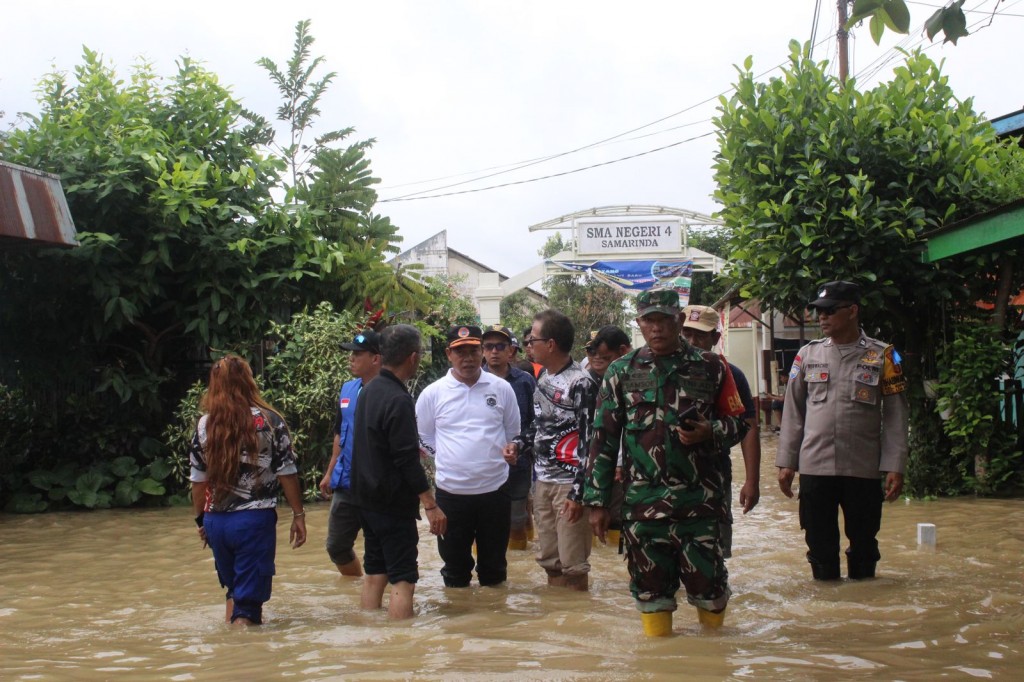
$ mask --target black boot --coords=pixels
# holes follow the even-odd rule
[[[876,562],[872,561],[848,561],[848,575],[851,580],[855,580],[866,579],[875,577]]]
[[[834,563],[823,564],[818,562],[810,561],[813,579],[823,581],[840,580],[840,569],[838,561]]]

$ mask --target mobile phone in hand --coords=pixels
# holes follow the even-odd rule
[[[694,426],[687,423],[687,420],[699,421],[701,419],[701,415],[695,403],[679,415],[679,425],[682,430],[689,431],[694,430]]]

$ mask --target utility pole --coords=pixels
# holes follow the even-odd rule
[[[849,0],[838,0],[838,13],[839,17],[837,35],[837,44],[839,63],[839,76],[840,82],[844,87],[849,74],[848,32],[846,28],[846,24],[848,20],[847,7]]]

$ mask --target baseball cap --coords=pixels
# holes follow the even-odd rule
[[[677,291],[670,289],[651,289],[640,293],[637,298],[637,314],[639,318],[654,313],[660,313],[674,317],[679,315],[679,295]]]
[[[453,348],[465,345],[481,345],[482,334],[480,327],[472,325],[463,325],[461,326],[454,326],[449,329],[447,333],[447,348]]]
[[[684,328],[690,328],[706,332],[713,332],[718,329],[719,319],[719,314],[715,309],[709,306],[691,305],[683,309],[682,319]]]
[[[817,298],[809,303],[808,307],[814,308],[823,307],[827,308],[846,303],[859,304],[860,298],[860,285],[847,281],[831,281],[820,286],[817,293]]]
[[[380,354],[380,341],[379,334],[371,330],[364,330],[355,335],[352,342],[348,343],[342,343],[341,348],[351,351],[368,351],[375,354]]]
[[[498,334],[502,336],[513,345],[515,340],[512,333],[508,328],[498,324],[494,324],[483,330],[482,337],[491,334]]]

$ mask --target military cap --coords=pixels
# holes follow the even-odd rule
[[[637,298],[637,314],[639,318],[654,313],[660,313],[674,317],[679,315],[679,295],[677,291],[670,289],[652,289],[640,293]]]

